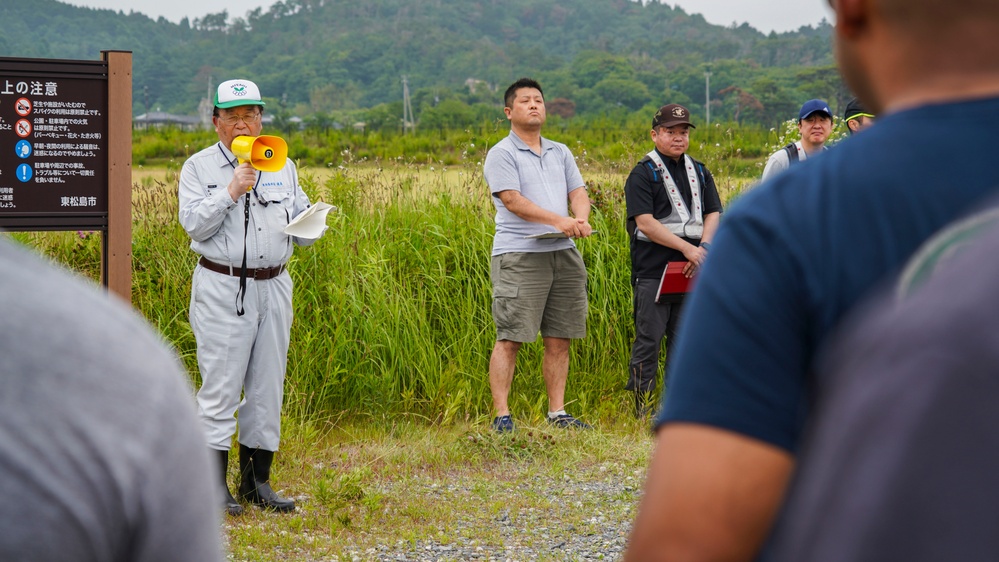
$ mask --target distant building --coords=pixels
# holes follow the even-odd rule
[[[139,129],[160,128],[168,126],[174,126],[186,131],[207,130],[213,129],[212,115],[214,106],[204,97],[199,105],[197,116],[179,115],[158,111],[153,111],[133,117],[133,129]],[[305,128],[305,122],[299,116],[291,116],[286,120],[290,128],[300,130]],[[274,124],[275,119],[274,115],[265,113],[262,118],[263,126],[270,126]],[[332,127],[338,130],[344,128],[341,124],[333,123]]]
[[[175,126],[188,131],[195,131],[203,128],[202,119],[196,116],[178,115],[157,111],[143,114],[133,117],[133,128],[139,129],[160,128],[167,126]]]
[[[194,131],[204,129],[209,129],[213,127],[210,114],[206,125],[204,118],[198,116],[178,115],[162,112],[152,112],[133,117],[133,128],[142,130],[152,128],[162,128],[168,126],[174,126],[186,131]],[[303,125],[302,119],[298,117],[292,117],[288,120],[294,128],[302,129]],[[274,116],[265,114],[262,119],[263,125],[271,125],[274,120]]]
[[[474,94],[478,91],[491,92],[495,92],[495,88],[491,87],[487,81],[473,78],[468,78],[464,83],[466,87],[468,87],[470,94]]]

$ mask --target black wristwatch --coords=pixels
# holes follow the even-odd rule
[[[699,245],[699,247],[704,248],[702,249],[709,250],[710,248],[710,243],[706,242],[700,242]]]

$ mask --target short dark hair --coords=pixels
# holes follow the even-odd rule
[[[543,91],[539,83],[533,79],[524,77],[517,80],[506,89],[504,96],[504,103],[506,108],[511,108],[517,91],[524,88],[531,88],[536,89],[544,96]]]
[[[219,109],[221,109],[217,106],[213,106],[213,114],[212,112],[213,117],[218,117],[220,116]],[[254,106],[259,108],[259,112],[262,116],[264,112],[264,107],[259,105]]]

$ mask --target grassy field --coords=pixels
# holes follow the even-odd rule
[[[227,518],[224,528],[231,560],[462,560],[461,554],[427,556],[428,545],[441,545],[446,549],[472,548],[485,559],[525,559],[523,552],[541,552],[539,559],[576,560],[579,554],[554,555],[552,548],[564,540],[567,530],[590,536],[606,528],[626,529],[634,515],[652,443],[647,426],[629,418],[603,424],[591,433],[557,430],[542,426],[522,426],[514,436],[498,436],[487,430],[485,420],[429,425],[426,420],[405,416],[371,416],[313,424],[290,422],[285,428],[285,439],[274,474],[276,485],[299,502],[295,514],[275,515],[252,509],[240,518]],[[513,533],[503,533],[499,520],[511,521]],[[605,489],[604,493],[586,493],[586,489]]]
[[[588,267],[590,308],[587,338],[572,347],[567,395],[568,410],[594,424],[597,431],[578,433],[551,430],[542,420],[546,408],[540,371],[541,343],[525,345],[519,359],[510,403],[520,430],[511,438],[489,432],[488,355],[493,342],[488,267],[494,212],[481,176],[481,152],[453,165],[346,158],[335,166],[300,168],[302,185],[312,198],[340,206],[329,218],[330,231],[312,247],[297,249],[289,268],[295,281],[295,316],[288,370],[283,442],[273,473],[277,488],[298,500],[301,510],[283,517],[255,511],[225,522],[224,533],[231,560],[318,560],[461,559],[445,554],[429,558],[406,554],[428,548],[475,547],[488,559],[521,559],[530,548],[551,553],[551,534],[535,531],[539,514],[548,514],[552,527],[592,536],[600,526],[624,530],[633,516],[651,447],[647,422],[633,420],[631,395],[623,391],[632,328],[628,249],[621,189],[630,164],[596,166],[583,152],[580,160],[593,202],[592,224],[601,234],[578,243]],[[193,338],[187,319],[190,275],[196,259],[177,220],[176,164],[152,168],[137,165],[134,171],[133,305],[160,331],[185,362],[195,386],[199,384]],[[14,233],[13,237],[94,279],[100,262],[99,236],[93,233]],[[751,178],[717,174],[723,201],[729,201],[753,183]],[[512,534],[497,531],[499,518],[516,528]],[[580,489],[611,490],[607,494],[573,492]],[[578,559],[570,554],[535,558]]]

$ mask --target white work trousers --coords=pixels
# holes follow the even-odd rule
[[[190,312],[190,322],[197,344],[197,358],[203,384],[197,394],[199,415],[204,425],[208,444],[213,449],[228,450],[237,425],[236,415],[238,410],[239,431],[238,442],[248,447],[277,451],[280,439],[281,410],[293,312],[292,305],[293,282],[287,270],[273,279],[259,280],[247,279],[243,317],[236,314],[236,296],[239,285],[239,277],[213,272],[198,265],[193,273]]]

